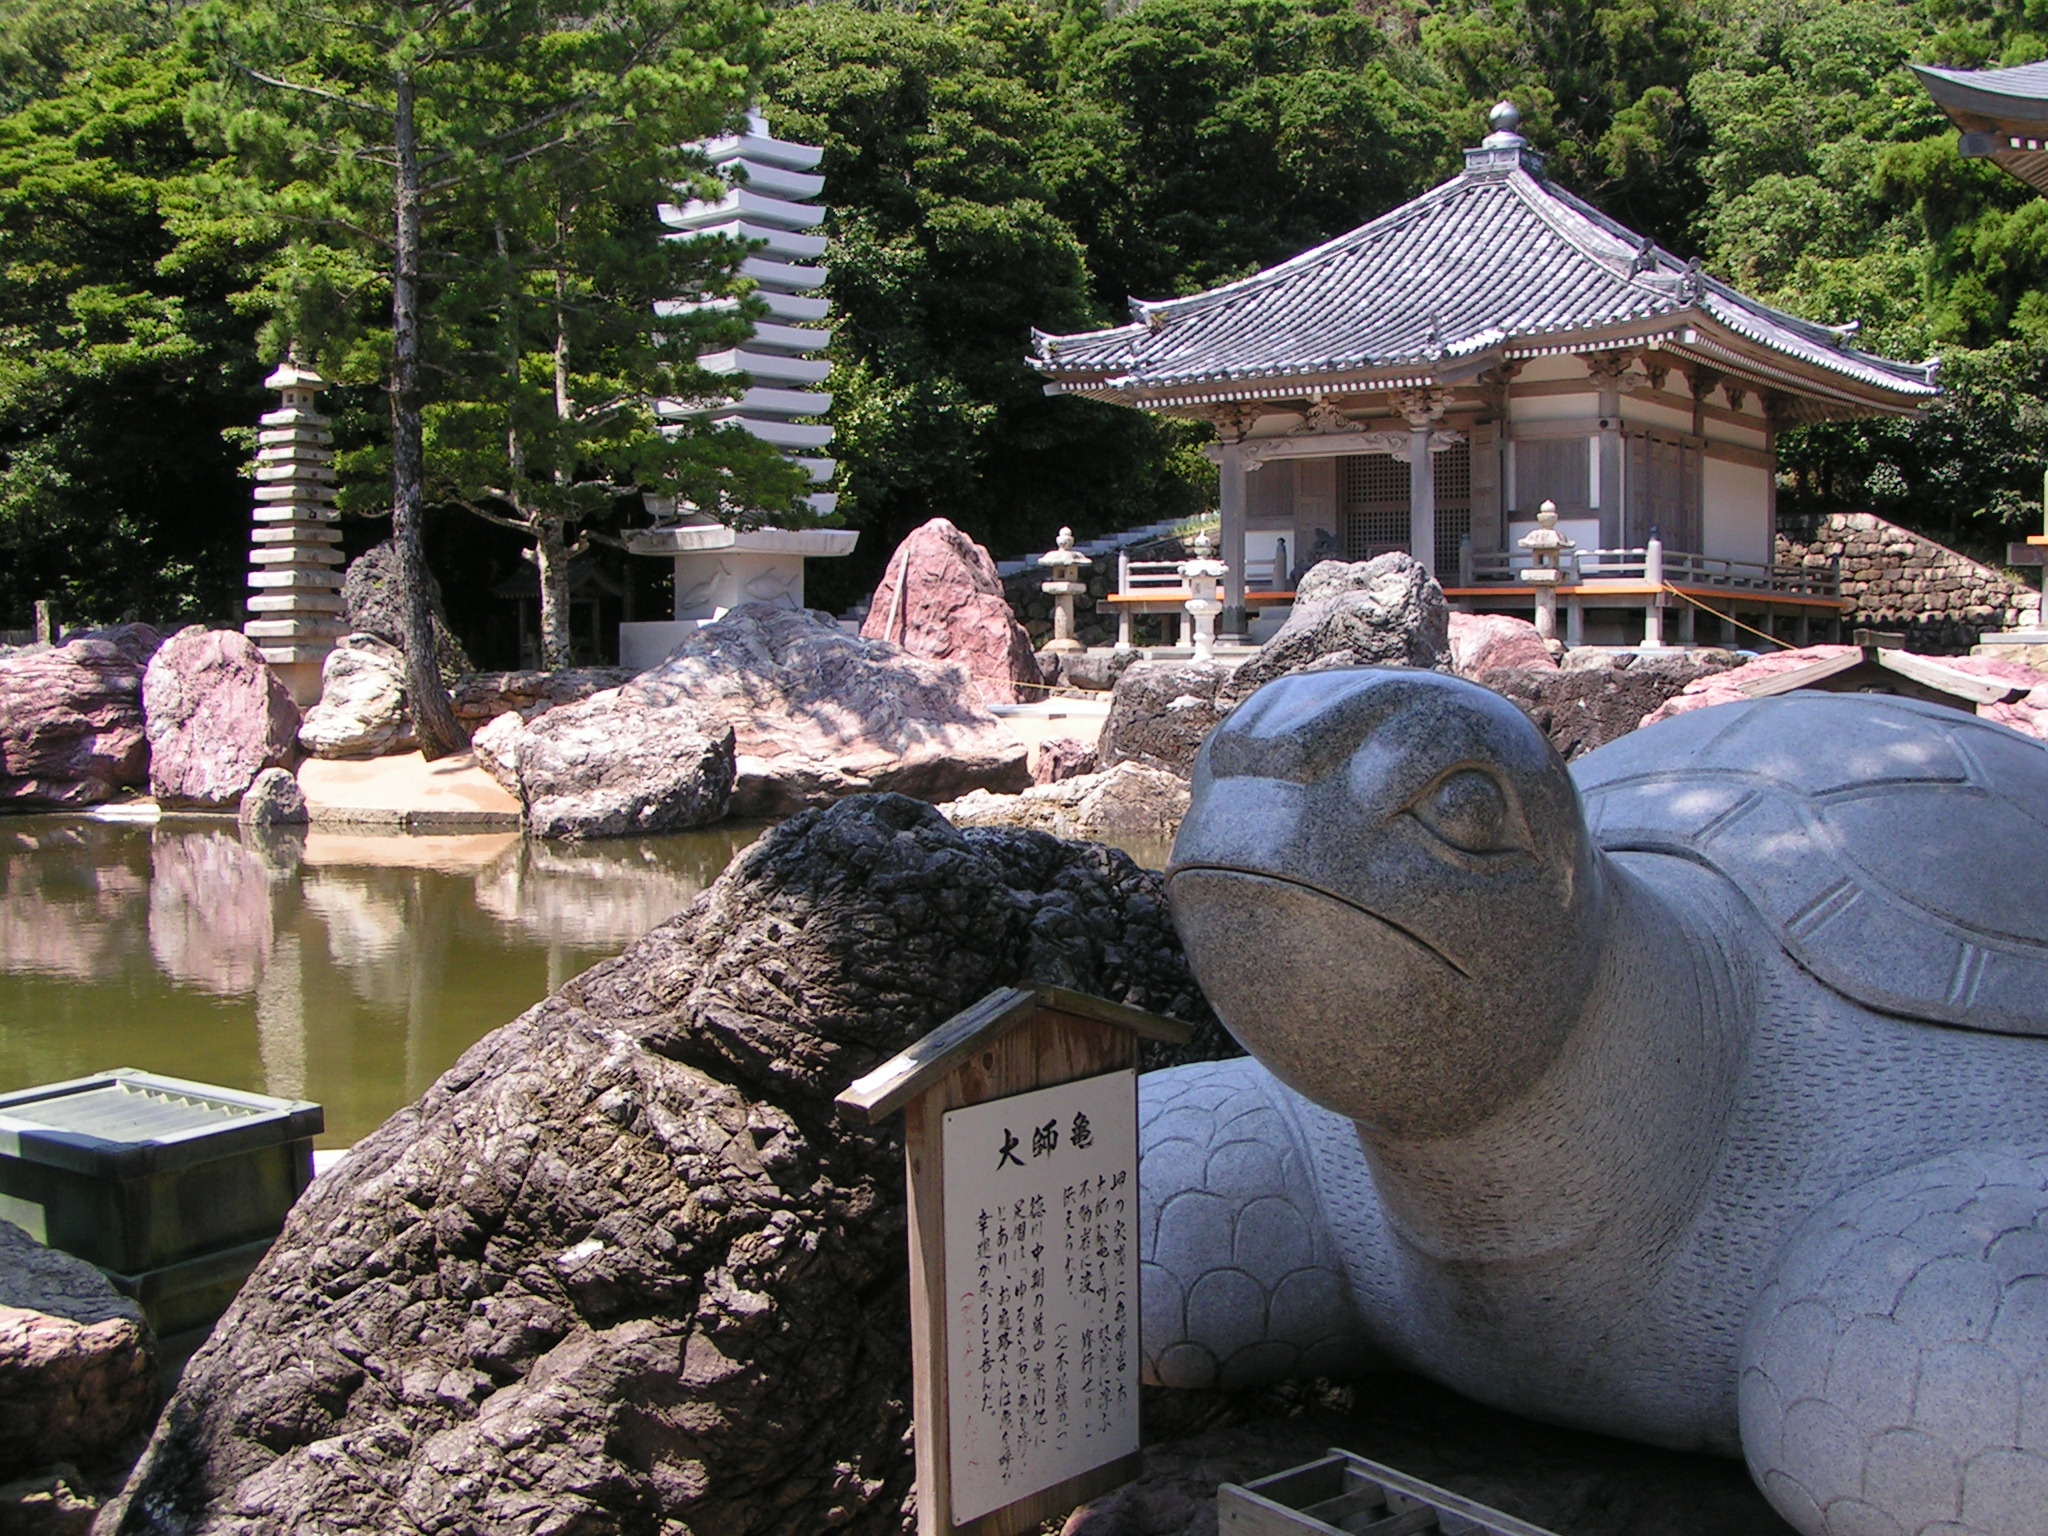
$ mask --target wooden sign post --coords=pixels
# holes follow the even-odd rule
[[[836,1100],[842,1115],[868,1124],[905,1112],[919,1536],[1018,1536],[1135,1476],[1138,1465],[1138,1325],[1136,1073],[1140,1040],[1186,1041],[1186,1024],[1054,986],[995,991],[853,1085]]]

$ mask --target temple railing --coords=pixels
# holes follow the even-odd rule
[[[1126,555],[1119,555],[1117,595],[1127,597],[1179,592],[1184,599],[1187,595],[1178,560],[1150,561],[1133,561]],[[1245,560],[1245,587],[1251,591],[1277,591],[1279,577],[1286,574],[1278,569],[1279,560],[1269,558]]]
[[[1790,596],[1839,596],[1839,571],[1786,568],[1652,546],[1632,548],[1581,549],[1568,552],[1562,560],[1566,583],[1600,580],[1656,583]],[[1463,585],[1518,584],[1530,562],[1525,554],[1507,552],[1461,553]]]

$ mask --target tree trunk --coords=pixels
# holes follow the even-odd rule
[[[542,513],[535,520],[537,535],[535,554],[539,576],[541,665],[545,670],[554,671],[572,666],[571,600],[568,582],[569,555],[563,518]]]
[[[398,607],[406,668],[408,700],[424,758],[431,760],[466,751],[470,742],[456,719],[441,673],[429,599],[421,526],[424,476],[420,390],[419,260],[420,256],[420,175],[414,115],[414,83],[409,69],[401,68],[396,82],[396,169],[394,183],[395,231],[392,376],[390,386],[394,483],[392,534],[398,587]]]

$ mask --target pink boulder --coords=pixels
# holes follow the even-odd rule
[[[53,649],[0,656],[0,807],[87,807],[146,781],[148,757],[141,700],[143,672],[159,636],[145,625],[135,625],[79,637]]]
[[[273,674],[256,646],[239,632],[189,626],[168,639],[151,660],[143,681],[143,713],[150,750],[150,784],[159,801],[174,806],[223,807],[235,805],[264,768],[292,766],[301,715],[284,684]]]
[[[1856,648],[1838,644],[1824,644],[1771,653],[1729,670],[1698,679],[1641,721],[1643,728],[1696,709],[1745,700],[1743,686],[1848,654]],[[1977,715],[2009,726],[2037,739],[2048,740],[2048,674],[2029,665],[1990,657],[1933,657],[1940,665],[1962,673],[1993,679],[2025,692],[2017,700],[1978,705]]]
[[[1459,676],[1476,680],[1486,673],[1503,668],[1553,668],[1556,663],[1532,622],[1508,615],[1451,613],[1448,617],[1448,640],[1453,671]]]
[[[1061,782],[1097,772],[1097,753],[1094,745],[1072,737],[1051,737],[1039,742],[1032,764],[1033,784],[1044,785]]]
[[[1011,611],[989,552],[942,517],[915,529],[893,553],[861,631],[862,639],[891,641],[917,657],[962,663],[971,675],[977,700],[983,704],[1013,704],[1035,695],[1015,685],[1039,682],[1040,673],[1028,634]]]

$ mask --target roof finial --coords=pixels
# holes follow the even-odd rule
[[[1503,99],[1490,110],[1488,120],[1491,127],[1494,131],[1502,133],[1514,133],[1518,130],[1520,119],[1520,112],[1510,100]]]

